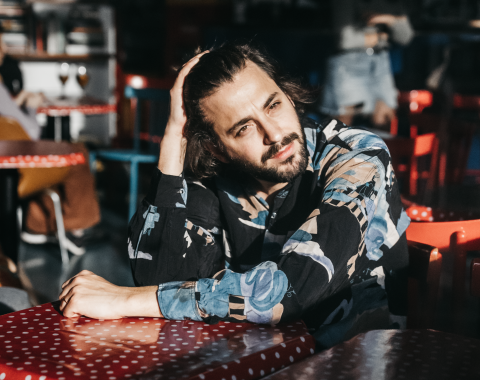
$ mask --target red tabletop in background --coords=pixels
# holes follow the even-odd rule
[[[45,105],[38,108],[36,113],[42,113],[51,116],[68,116],[73,110],[87,115],[111,113],[112,112],[116,112],[116,104],[109,104],[103,101],[90,97],[80,98],[50,99]]]
[[[58,167],[67,166],[85,163],[85,158],[81,152],[75,152],[75,146],[65,142],[57,142],[46,140],[33,141],[27,140],[22,141],[0,141],[0,168],[11,168],[48,167]]]
[[[3,346],[0,352],[0,379],[44,380],[91,379],[111,380],[128,379],[255,379],[271,373],[313,354],[314,341],[302,321],[274,326],[223,322],[210,326],[202,322],[168,320],[157,318],[129,318],[117,320],[98,320],[82,317],[78,319],[66,319],[57,311],[54,303],[42,305],[0,317],[0,340]]]

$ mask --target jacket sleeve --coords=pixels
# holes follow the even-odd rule
[[[404,18],[406,19],[401,19],[392,24],[390,28],[391,32],[391,40],[401,45],[406,45],[410,43],[414,36],[414,31],[410,23],[408,18]]]
[[[306,315],[317,320],[305,322],[310,325],[316,325],[336,315],[361,315],[364,311],[382,308],[397,315],[406,315],[406,273],[408,265],[408,255],[404,233],[409,224],[409,219],[403,209],[388,150],[384,142],[372,133],[346,129],[331,139],[336,143],[328,145],[319,160],[320,171],[318,185],[322,190],[322,195],[318,206],[284,246],[282,257],[278,266],[288,276],[290,293],[282,301],[285,310],[282,319],[286,320]]]
[[[163,315],[167,317],[198,319],[244,320],[257,323],[275,323],[313,315],[320,321],[327,319],[340,302],[328,305],[330,299],[337,295],[343,296],[347,293],[347,307],[355,285],[363,283],[361,294],[365,302],[356,302],[356,306],[365,310],[386,307],[385,284],[389,284],[398,271],[404,270],[408,264],[403,235],[409,221],[402,209],[387,149],[382,140],[371,134],[366,133],[354,142],[334,144],[320,158],[321,169],[318,186],[322,192],[319,203],[300,228],[288,239],[278,262],[264,262],[242,275],[226,269],[209,280],[205,278],[189,284],[175,283],[161,285],[158,292],[159,304]],[[179,298],[192,301],[180,304]],[[399,294],[389,294],[393,299]],[[398,288],[406,290],[405,284]],[[184,297],[178,297],[179,292],[183,293]]]
[[[224,267],[219,210],[219,202],[214,193],[199,182],[195,183],[186,181],[183,177],[164,175],[157,168],[152,179],[150,190],[130,222],[128,230],[128,251],[135,284],[139,286],[156,285],[172,281],[179,281],[194,280],[205,277],[210,277]]]

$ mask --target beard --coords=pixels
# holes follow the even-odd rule
[[[301,136],[294,132],[284,137],[281,142],[271,146],[261,157],[261,164],[254,163],[239,157],[234,157],[226,153],[230,161],[230,165],[236,169],[245,173],[259,180],[277,183],[291,182],[295,178],[304,173],[307,167],[309,155],[306,146],[306,137],[303,128],[301,128]],[[275,167],[268,167],[264,165],[269,159],[274,157],[280,150],[291,143],[297,139],[300,149]]]

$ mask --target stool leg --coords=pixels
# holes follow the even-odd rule
[[[0,169],[0,244],[4,254],[14,261],[16,265],[18,261],[19,237],[19,231],[17,219],[18,196],[17,189],[19,176],[17,169]]]
[[[131,164],[130,188],[129,209],[128,220],[130,221],[134,214],[136,210],[137,206],[138,182],[138,167],[139,163],[136,161],[132,161]]]
[[[90,151],[89,154],[89,164],[90,170],[93,176],[95,176],[96,172],[96,153],[92,151]]]
[[[57,227],[57,232],[61,254],[62,262],[63,266],[67,267],[69,263],[69,258],[68,253],[66,247],[66,239],[63,218],[61,207],[60,198],[58,194],[52,190],[49,189],[45,191],[51,198],[54,205],[54,209]]]
[[[54,119],[54,141],[56,142],[60,142],[62,139],[62,120],[60,116],[55,116]]]

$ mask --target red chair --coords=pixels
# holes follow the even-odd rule
[[[431,92],[427,90],[413,90],[411,91],[400,91],[398,98],[398,107],[401,109],[408,109],[409,112],[413,114],[422,112],[424,108],[431,106],[433,103],[433,96]]]
[[[407,327],[411,329],[422,328],[434,328],[434,322],[438,300],[438,295],[442,262],[442,256],[435,247],[429,245],[416,242],[408,241],[409,260],[408,301]]]
[[[428,198],[436,185],[436,178],[438,155],[438,139],[435,133],[430,133],[409,139],[396,137],[391,139],[384,139],[389,149],[392,159],[392,164],[397,178],[403,180],[405,184],[408,183],[408,190],[402,189],[402,193],[408,197],[419,198],[419,180],[426,182],[424,186],[423,199]],[[425,170],[419,170],[419,159],[430,155],[430,163]]]
[[[457,119],[447,119],[441,115],[435,114],[422,114],[410,114],[410,135],[413,137],[429,133],[437,133],[440,139],[444,140],[439,149],[439,186],[442,187],[445,183],[456,184],[461,184],[465,176],[472,140],[477,127],[473,122]]]
[[[464,312],[465,314],[464,304],[466,289],[465,290],[467,251],[471,251],[480,250],[480,219],[473,219],[473,216],[467,216],[461,217],[458,213],[451,215],[447,212],[437,211],[432,211],[431,209],[412,206],[408,209],[407,214],[415,216],[420,214],[422,218],[428,218],[429,222],[422,222],[412,221],[406,232],[408,240],[434,245],[444,254],[448,253],[453,258],[452,279],[452,300],[453,322],[454,329],[458,330],[461,326]],[[456,216],[457,220],[447,220]],[[444,219],[440,219],[442,215]]]

